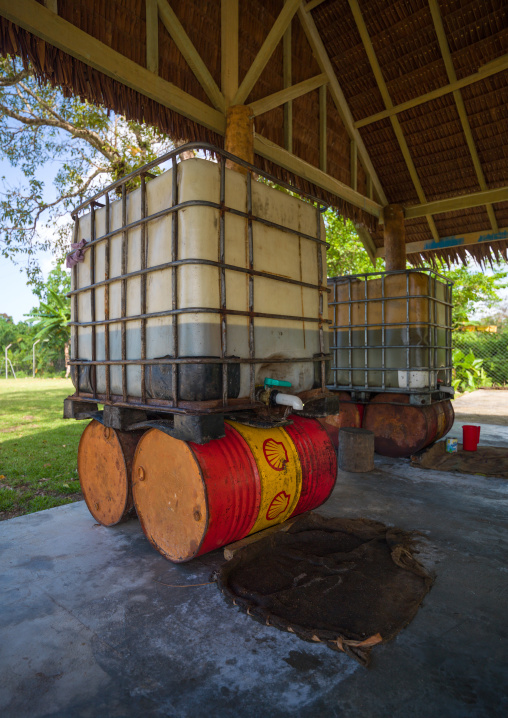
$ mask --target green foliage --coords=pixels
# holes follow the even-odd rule
[[[506,280],[508,273],[497,266],[491,276],[481,271],[473,271],[469,268],[462,266],[449,269],[442,262],[436,270],[454,283],[453,290],[453,321],[455,326],[470,320],[470,316],[481,306],[491,308],[501,301],[499,290],[508,287]]]
[[[57,266],[49,274],[46,282],[38,281],[34,288],[34,293],[39,297],[39,306],[32,309],[27,321],[15,323],[0,314],[0,359],[2,370],[0,377],[4,377],[4,350],[7,345],[12,344],[8,352],[8,356],[18,377],[32,376],[33,342],[40,340],[36,346],[36,375],[60,373],[65,369],[64,353],[70,337],[70,330],[66,323],[70,320],[70,301],[65,295],[70,289],[70,274]]]
[[[508,329],[496,334],[473,332],[453,332],[453,344],[456,349],[460,349],[465,354],[472,352],[474,356],[480,358],[483,362],[482,367],[492,384],[500,386],[508,385]]]
[[[168,138],[154,129],[113,114],[104,108],[92,105],[75,96],[65,97],[59,89],[37,81],[29,67],[26,71],[18,58],[0,58],[0,158],[10,163],[23,179],[18,185],[11,185],[9,178],[2,177],[3,190],[0,194],[0,253],[14,260],[24,255],[28,260],[28,274],[32,281],[41,276],[35,255],[38,249],[51,249],[60,259],[67,250],[71,237],[70,222],[62,221],[69,211],[91,193],[152,160],[172,146]],[[44,166],[55,170],[52,182],[42,178],[40,170]]]
[[[466,392],[473,391],[479,388],[491,386],[492,382],[483,369],[483,360],[475,357],[471,350],[467,355],[459,349],[454,349],[452,353],[453,371],[454,377],[452,381],[452,385],[455,390],[461,392]]]
[[[376,271],[381,271],[385,263],[381,260],[376,260],[378,265],[375,269],[360,240],[353,223],[349,220],[345,220],[332,210],[327,210],[324,214],[327,241],[330,245],[327,254],[327,262],[328,276],[332,277],[353,274],[366,273]]]

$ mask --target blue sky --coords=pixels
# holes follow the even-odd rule
[[[27,284],[26,274],[24,270],[26,259],[20,254],[15,264],[10,260],[0,255],[0,314],[5,313],[12,317],[15,322],[25,320],[24,314],[29,313],[32,308],[38,305],[38,301]],[[5,160],[0,160],[0,177],[5,177],[11,187],[23,179],[22,175]],[[53,195],[52,180],[57,168],[48,163],[42,167],[38,177],[46,182],[47,188],[47,198],[51,199]],[[44,276],[55,265],[51,252],[41,252],[37,254]],[[4,184],[0,179],[0,185]]]

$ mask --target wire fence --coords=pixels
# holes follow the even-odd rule
[[[498,333],[487,333],[475,331],[471,332],[462,332],[454,331],[452,338],[453,349],[459,349],[465,354],[472,352],[475,358],[482,360],[482,368],[493,386],[508,387],[508,329]]]

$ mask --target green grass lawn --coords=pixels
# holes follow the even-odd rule
[[[79,438],[88,422],[62,419],[64,398],[74,392],[71,381],[64,379],[31,379],[0,379],[0,520],[41,510],[82,499],[77,472],[77,453]]]

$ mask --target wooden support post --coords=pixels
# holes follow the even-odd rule
[[[352,472],[368,472],[374,469],[374,433],[370,430],[358,428],[340,428],[339,433],[338,466],[342,470]]]
[[[384,240],[386,271],[393,271],[404,270],[406,267],[406,242],[403,206],[392,204],[384,207],[383,211],[384,219]]]
[[[226,121],[225,150],[252,164],[254,163],[254,125],[251,108],[246,105],[235,105],[227,108]],[[230,169],[234,169],[243,174],[247,174],[247,170],[236,164],[228,160],[226,166]]]

